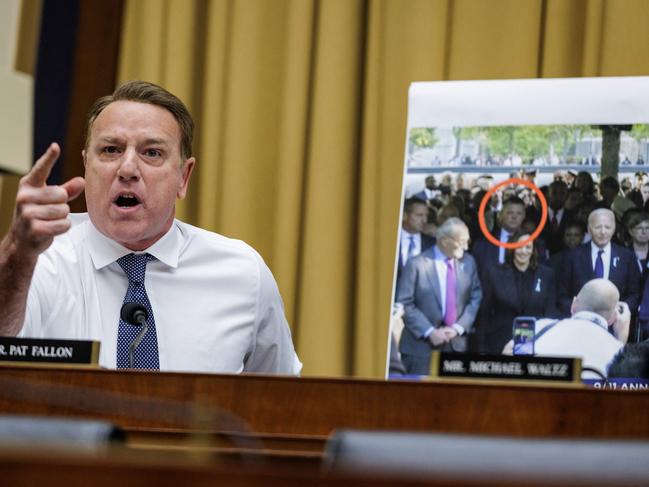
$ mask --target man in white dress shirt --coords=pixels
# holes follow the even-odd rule
[[[184,198],[195,163],[191,153],[193,121],[184,103],[161,87],[137,80],[119,87],[112,95],[99,99],[90,111],[84,152],[85,178],[76,177],[59,186],[46,186],[46,180],[61,150],[54,142],[19,184],[14,221],[0,245],[0,296],[6,313],[0,324],[0,335],[51,338],[88,339],[101,341],[100,365],[120,369],[120,349],[124,350],[122,328],[127,325],[119,319],[122,304],[130,300],[131,288],[143,285],[150,316],[147,320],[156,357],[142,357],[138,368],[157,368],[174,371],[299,373],[302,366],[294,350],[279,291],[270,272],[260,256],[246,244],[175,220],[175,200]],[[123,258],[144,259],[142,281],[127,276]],[[67,202],[79,196],[85,189],[88,214],[71,215]]]

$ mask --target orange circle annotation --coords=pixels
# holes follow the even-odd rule
[[[510,178],[496,185],[488,190],[481,202],[478,213],[479,226],[484,236],[493,244],[506,249],[516,249],[524,246],[535,240],[540,234],[544,227],[547,220],[547,202],[541,190],[534,183],[518,178]],[[541,204],[542,210],[541,219],[535,231],[531,234],[529,238],[519,242],[502,242],[493,236],[487,227],[484,216],[487,203],[500,187],[516,184],[525,186],[533,190],[538,197]]]

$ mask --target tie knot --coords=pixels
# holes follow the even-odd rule
[[[598,256],[601,257],[604,252],[604,250],[603,249],[599,249],[598,252]]]
[[[453,258],[447,258],[446,261],[446,263],[448,267],[452,267],[453,263]]]
[[[147,262],[155,258],[148,253],[144,254],[135,254],[131,253],[120,258],[117,261],[124,271],[130,281],[142,283],[144,280]]]

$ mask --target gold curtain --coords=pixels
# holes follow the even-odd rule
[[[278,280],[306,375],[348,375],[382,377],[385,369],[386,342],[400,204],[408,85],[413,81],[649,74],[649,58],[644,51],[649,42],[649,2],[640,0],[127,0],[120,60],[120,80],[145,79],[163,85],[186,101],[196,118],[198,132],[194,148],[199,161],[188,199],[178,206],[180,219],[249,242],[263,255]]]

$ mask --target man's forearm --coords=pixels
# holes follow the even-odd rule
[[[0,243],[0,301],[3,307],[3,315],[0,319],[0,335],[7,336],[16,336],[22,328],[24,322],[27,298],[31,281],[37,260],[37,255],[23,252],[8,235]]]

